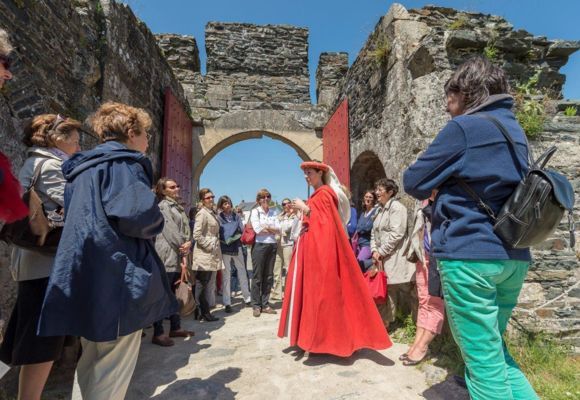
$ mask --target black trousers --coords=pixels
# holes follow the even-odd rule
[[[251,300],[253,308],[265,308],[269,306],[269,300],[270,294],[273,284],[273,271],[275,262],[277,247],[277,243],[255,243],[252,249],[252,254],[253,274],[251,292]]]
[[[181,272],[167,272],[167,278],[173,294],[175,294],[176,287],[175,282],[181,278]],[[169,317],[170,321],[170,331],[176,331],[182,329],[180,324],[181,320],[179,313],[175,313]],[[159,320],[153,324],[154,328],[154,336],[159,336],[164,334],[163,320]]]
[[[209,283],[211,279],[212,273],[215,271],[196,271],[195,275],[195,279],[199,281],[200,285],[199,304],[201,314],[204,315],[208,314],[210,310],[209,304],[207,300],[207,296],[209,288]]]

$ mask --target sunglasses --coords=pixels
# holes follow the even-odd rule
[[[263,196],[262,199],[271,199],[271,195],[265,195],[267,196]]]
[[[6,70],[9,70],[12,62],[11,58],[5,55],[0,55],[0,64],[2,64]]]
[[[56,131],[59,125],[66,121],[68,119],[65,117],[63,117],[59,114],[57,114],[57,116],[51,125],[49,129],[49,131]]]
[[[284,202],[283,201],[282,206],[287,206],[291,204],[290,202]]]

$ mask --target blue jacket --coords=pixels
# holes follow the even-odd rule
[[[231,239],[234,235],[240,235],[240,238],[243,231],[243,226],[240,218],[234,211],[231,215],[232,217],[232,221],[227,221],[223,212],[218,213],[218,220],[220,224],[220,245],[222,254],[231,255],[237,255],[239,251],[241,245],[241,241],[239,238],[231,243],[226,245],[225,239]]]
[[[176,312],[177,302],[168,285],[164,265],[156,254],[153,238],[162,232],[164,220],[151,189],[152,167],[146,156],[117,142],[107,142],[89,151],[77,153],[63,164],[63,172],[67,182],[65,189],[65,225],[46,293],[38,329],[39,335],[46,336],[69,335],[80,336],[92,341],[110,341],[133,332]]]
[[[499,130],[492,122],[472,114],[466,114],[453,118],[439,133],[424,153],[404,172],[403,181],[405,192],[420,200],[427,199],[433,189],[440,189],[433,207],[432,226],[432,250],[435,258],[475,260],[482,259],[503,260],[510,259],[531,261],[529,249],[511,249],[494,233],[491,219],[459,185],[456,180],[457,177],[463,178],[472,188],[497,213],[523,177],[527,169],[526,157],[528,152],[525,135],[512,112],[513,100],[508,96],[491,96],[496,98],[478,110],[478,113],[485,113],[495,117],[504,125],[519,148],[517,165],[510,151],[510,146]]]
[[[358,245],[361,247],[370,246],[371,234],[373,226],[374,217],[379,207],[374,207],[371,211],[368,216],[365,216],[365,212],[364,209],[362,210],[356,227],[356,231],[359,235],[358,241]]]

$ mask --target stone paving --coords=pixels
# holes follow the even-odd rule
[[[399,355],[406,350],[406,345],[396,344],[390,349],[381,352],[366,350],[359,351],[349,358],[341,358],[328,355],[305,354],[297,349],[288,347],[288,341],[276,337],[279,315],[263,315],[258,318],[252,317],[251,308],[245,308],[237,303],[232,314],[225,314],[220,307],[213,313],[221,319],[216,322],[196,322],[189,316],[182,321],[183,328],[195,330],[196,336],[190,339],[176,339],[175,347],[165,348],[150,344],[152,329],[146,329],[147,336],[143,340],[137,367],[126,400],[155,399],[298,399],[360,399],[365,398],[446,400],[451,399],[467,399],[465,391],[448,381],[428,387],[424,373],[414,367],[404,367],[398,359]]]

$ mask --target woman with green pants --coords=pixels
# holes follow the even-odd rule
[[[474,57],[458,67],[445,86],[447,110],[453,117],[438,134],[423,154],[405,171],[403,180],[405,192],[420,200],[428,198],[434,188],[439,190],[433,208],[432,233],[432,248],[440,273],[449,322],[454,338],[461,350],[466,366],[465,379],[472,400],[491,399],[539,399],[524,375],[509,354],[502,338],[524,281],[531,259],[529,249],[512,249],[494,233],[491,219],[458,183],[458,179],[463,179],[497,213],[526,173],[528,148],[524,133],[512,113],[513,99],[508,93],[509,87],[504,71],[482,57]],[[517,152],[512,152],[505,138],[490,117],[503,125],[519,148]]]

